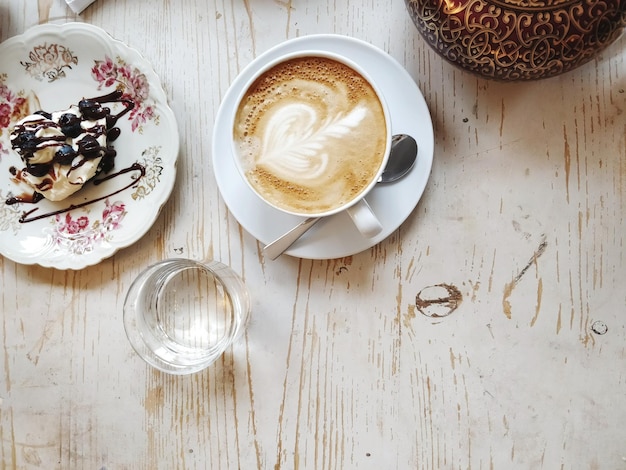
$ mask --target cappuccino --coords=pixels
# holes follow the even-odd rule
[[[240,165],[249,183],[261,197],[274,206],[291,213],[306,215],[318,215],[338,209],[352,202],[371,186],[385,160],[389,135],[384,107],[372,85],[356,70],[330,57],[318,56],[306,56],[287,59],[261,74],[247,90],[241,100],[234,119],[233,134]]]

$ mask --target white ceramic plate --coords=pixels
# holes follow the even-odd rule
[[[171,193],[174,184],[179,144],[179,137],[176,122],[158,78],[151,66],[139,53],[113,38],[99,28],[84,23],[70,23],[63,25],[45,25],[37,26],[0,44],[0,254],[21,264],[34,264],[61,269],[80,269],[97,263],[136,241],[148,231]],[[23,168],[18,154],[11,149],[9,137],[13,124],[22,117],[39,109],[54,111],[65,109],[83,99],[101,96],[117,89],[134,98],[135,109],[117,122],[122,134],[113,144],[117,154],[113,174],[137,162],[145,167],[146,174],[125,190],[115,194],[116,190],[132,182],[140,173],[136,171],[121,175],[97,186],[89,182],[81,190],[62,202],[41,201],[36,204],[6,205],[8,196],[25,193],[11,180],[10,167]],[[34,215],[58,213],[27,223],[20,223],[22,214],[35,208]],[[102,198],[104,199],[70,210],[66,209]],[[116,112],[118,104],[112,104],[112,113]]]
[[[282,54],[304,50],[315,50],[335,52],[346,56],[362,66],[381,88],[390,109],[393,134],[403,133],[412,135],[416,140],[419,148],[417,162],[409,174],[401,180],[393,184],[376,186],[366,198],[383,225],[383,231],[373,239],[364,238],[358,231],[347,214],[343,212],[321,221],[295,243],[286,253],[295,257],[311,259],[333,259],[352,255],[368,249],[385,239],[401,225],[415,208],[423,193],[431,171],[434,149],[434,140],[432,122],[426,103],[415,82],[404,68],[388,54],[363,41],[340,35],[313,35],[290,40],[276,46],[258,57],[244,69],[231,85],[222,102],[216,118],[213,140],[213,162],[216,179],[222,196],[231,213],[245,229],[262,243],[267,244],[303,220],[280,212],[260,200],[245,183],[237,170],[232,155],[230,138],[232,133],[225,116],[226,110],[233,106],[246,81],[263,65]]]

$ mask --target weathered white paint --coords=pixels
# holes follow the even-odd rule
[[[23,1],[0,0],[0,37],[1,41],[42,21],[82,20],[96,25],[143,52],[161,76],[180,125],[182,144],[177,187],[156,224],[140,242],[98,265],[75,273],[18,265],[0,257],[0,461],[2,468],[172,469],[299,469],[626,469],[626,119],[626,39],[622,39],[589,64],[564,76],[525,85],[495,83],[467,74],[442,61],[419,37],[400,0],[178,1],[99,0],[78,17],[60,0]],[[258,245],[229,214],[218,193],[210,163],[211,131],[219,101],[238,72],[264,50],[286,39],[314,33],[340,33],[364,39],[385,50],[406,66],[424,93],[435,123],[435,163],[426,194],[411,217],[387,241],[357,256],[334,261],[264,260]],[[253,300],[253,318],[244,341],[207,372],[189,377],[170,377],[149,369],[129,348],[122,327],[122,300],[133,277],[150,262],[180,255],[195,258],[215,258],[231,265],[246,278]],[[448,317],[423,316],[431,308],[422,303],[441,283],[458,288],[463,300]],[[604,336],[591,332],[594,321],[603,321],[609,329]]]

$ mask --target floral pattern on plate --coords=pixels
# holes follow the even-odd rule
[[[73,65],[78,65],[78,58],[74,55],[70,49],[60,44],[55,43],[51,44],[44,43],[33,47],[28,56],[30,61],[19,61],[25,69],[27,73],[37,80],[42,81],[46,78],[50,83],[66,76],[65,68],[71,69]]]
[[[121,227],[121,222],[127,214],[124,203],[120,200],[110,204],[108,197],[105,201],[105,206],[99,218],[90,219],[89,214],[76,216],[71,212],[56,215],[53,220],[52,238],[56,249],[60,248],[64,251],[78,256],[92,251],[97,244],[109,241],[112,236],[111,232]]]
[[[176,122],[158,78],[151,66],[137,51],[112,38],[99,28],[81,23],[69,23],[64,25],[49,24],[37,26],[0,44],[0,255],[23,264],[38,264],[59,269],[80,269],[97,263],[139,239],[153,224],[174,185],[179,138]],[[112,143],[117,153],[114,169],[108,174],[99,176],[101,184],[90,183],[64,201],[54,202],[43,200],[35,204],[19,203],[11,206],[5,203],[7,199],[24,193],[24,189],[11,179],[11,167],[23,166],[18,153],[11,151],[10,131],[15,122],[40,109],[51,111],[63,109],[83,99],[108,94],[115,90],[121,90],[125,99],[133,99],[135,108],[115,125],[121,129],[121,136]],[[143,170],[137,177],[136,164]]]
[[[131,128],[133,132],[137,130],[141,133],[143,130],[142,125],[151,119],[158,125],[160,117],[156,114],[153,106],[147,103],[149,96],[149,83],[145,75],[139,70],[126,63],[122,58],[118,57],[115,62],[109,57],[105,56],[104,60],[95,60],[95,64],[92,69],[92,76],[99,83],[98,88],[99,90],[105,87],[113,87],[123,92],[122,99],[131,99],[135,101],[135,106],[130,113],[129,118],[132,122]]]
[[[142,152],[142,158],[137,162],[145,168],[145,175],[134,187],[135,189],[131,195],[132,198],[136,200],[145,198],[154,190],[160,181],[163,170],[163,161],[159,155],[160,151],[160,147],[150,147]]]
[[[0,204],[0,232],[5,231],[10,232],[16,235],[21,226],[19,219],[21,213],[20,209],[15,206],[11,206],[6,204]],[[9,195],[5,195],[0,189],[0,202],[5,200]]]
[[[21,119],[29,114],[28,106],[28,102],[24,96],[24,91],[15,92],[8,87],[5,83],[7,76],[6,74],[0,74],[0,160],[3,154],[9,153],[9,146],[3,143],[3,136],[9,132],[11,124]],[[8,134],[5,139],[8,141]]]

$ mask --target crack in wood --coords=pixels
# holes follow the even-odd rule
[[[538,247],[522,270],[513,278],[511,282],[507,283],[504,288],[502,304],[504,313],[510,320],[512,316],[511,311],[511,306],[509,299],[514,289],[532,265],[536,265],[539,258],[545,251],[548,245],[545,234],[544,234]]]

